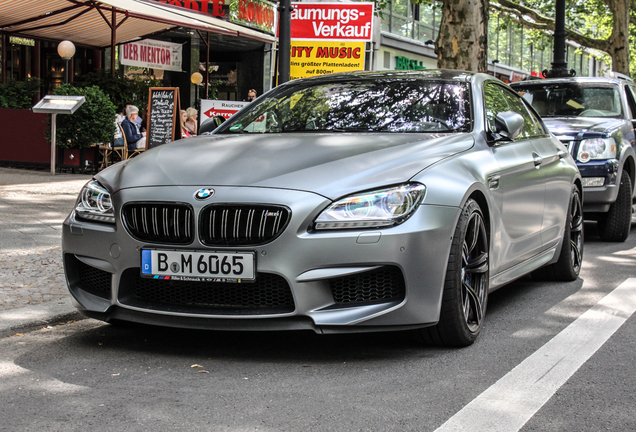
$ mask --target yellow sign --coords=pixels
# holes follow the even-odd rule
[[[365,46],[365,42],[343,42],[321,41],[309,41],[297,40],[291,42],[291,54],[290,79],[296,79],[331,73],[351,71],[364,70]]]

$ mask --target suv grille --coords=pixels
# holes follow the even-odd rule
[[[123,274],[119,293],[119,300],[124,304],[150,309],[174,312],[208,314],[239,315],[272,314],[290,313],[294,311],[295,307],[290,287],[285,279],[279,275],[264,273],[258,273],[254,283],[242,283],[198,282],[152,279],[141,277],[139,268],[126,270]]]
[[[200,220],[200,234],[202,243],[208,245],[257,245],[269,242],[276,238],[284,231],[290,218],[290,210],[286,207],[270,205],[211,205],[202,210]]]
[[[194,223],[193,210],[189,205],[183,204],[151,203],[134,203],[123,206],[123,218],[125,227],[132,236],[140,241],[170,244],[187,244],[192,243],[194,236],[193,231]]]
[[[366,303],[384,303],[392,301],[403,300],[405,297],[405,284],[402,272],[399,268],[392,266],[388,266],[378,269],[363,273],[338,278],[329,280],[330,286],[335,302],[340,305]]]

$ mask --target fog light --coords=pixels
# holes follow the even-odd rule
[[[583,187],[598,187],[603,186],[605,182],[605,178],[603,177],[595,177],[593,178],[584,178],[582,179]]]

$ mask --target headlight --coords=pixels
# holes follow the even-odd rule
[[[585,139],[581,141],[578,152],[577,159],[581,162],[585,163],[591,160],[616,158],[616,145],[613,138],[595,138],[593,139]]]
[[[410,183],[394,187],[352,195],[339,200],[331,205],[321,213],[315,221],[315,230],[385,227],[396,225],[403,222],[412,215],[422,200],[426,189],[424,185],[416,183]]]
[[[92,180],[84,186],[79,195],[75,209],[77,216],[84,219],[111,223],[115,223],[114,213],[110,193],[101,185],[96,180]]]

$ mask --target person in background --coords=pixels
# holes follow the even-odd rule
[[[255,89],[250,89],[248,92],[247,101],[250,102],[254,101],[256,99],[257,95],[257,93]]]
[[[138,117],[139,111],[137,107],[133,105],[129,105],[126,109],[126,118],[121,125],[128,144],[128,150],[132,151],[146,147],[146,132],[141,132],[136,121]]]
[[[185,123],[185,126],[188,132],[191,136],[195,136],[197,133],[197,116],[198,112],[195,108],[190,107],[186,109],[187,119]]]
[[[115,127],[114,139],[113,143],[113,147],[123,147],[124,143],[122,132],[119,126],[126,118],[125,113],[126,108],[131,104],[126,103],[122,108],[120,113],[116,114]]]
[[[181,134],[181,138],[188,138],[192,136],[189,132],[186,126],[186,122],[188,118],[187,112],[184,110],[180,110],[180,118]]]

